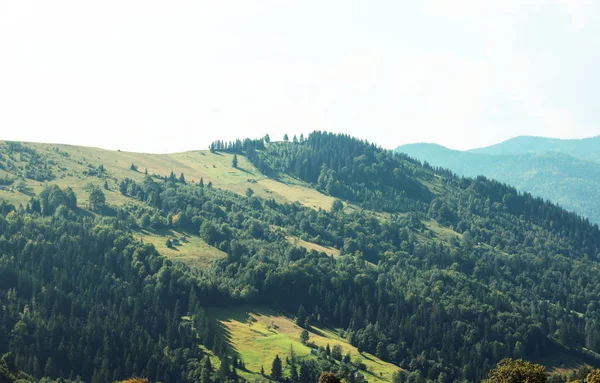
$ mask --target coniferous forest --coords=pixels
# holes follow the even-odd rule
[[[288,142],[267,142],[263,139],[212,143],[210,151],[233,153],[246,158],[264,174],[274,179],[295,178],[336,200],[328,210],[218,189],[209,184],[187,182],[185,176],[146,174],[143,183],[127,177],[119,181],[118,191],[128,202],[117,207],[106,204],[102,189],[93,189],[88,205],[81,205],[71,189],[49,184],[19,207],[0,200],[0,354],[10,353],[10,364],[32,376],[108,383],[139,375],[160,382],[220,382],[244,380],[230,366],[244,368],[244,363],[206,312],[210,308],[248,305],[267,306],[287,314],[303,327],[335,328],[351,344],[399,367],[396,382],[428,382],[481,381],[504,358],[538,360],[554,353],[566,353],[596,364],[600,353],[600,231],[595,224],[546,201],[484,177],[464,178],[346,135],[316,132]],[[194,267],[169,259],[136,236],[140,230],[171,227],[192,233],[227,255],[205,267]],[[322,371],[332,371],[349,382],[356,378],[353,372],[325,362],[292,361],[294,373],[278,375],[273,380],[308,383],[317,381]],[[287,234],[315,244],[340,249],[336,257],[290,243]],[[46,179],[50,173],[37,153],[32,152],[31,174]],[[220,367],[212,366],[207,351],[219,357]]]

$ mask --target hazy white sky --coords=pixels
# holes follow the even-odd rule
[[[285,133],[307,133],[316,129],[350,133],[389,148],[412,142],[435,142],[457,149],[485,146],[521,134],[560,137],[582,137],[600,134],[600,4],[587,0],[522,0],[326,1],[228,1],[38,0],[0,0],[0,139],[71,143],[115,149],[161,152],[206,148],[212,140],[269,134],[278,139]]]

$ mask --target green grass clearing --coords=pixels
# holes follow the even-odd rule
[[[302,329],[296,325],[292,319],[266,308],[239,307],[230,309],[211,309],[208,314],[220,324],[232,347],[243,359],[249,372],[260,376],[261,365],[268,374],[275,355],[279,355],[283,360],[290,355],[291,347],[299,358],[318,358],[311,354],[311,349],[301,343],[299,339]],[[337,344],[341,346],[344,354],[350,352],[352,358],[360,358],[367,367],[365,378],[371,382],[392,382],[392,374],[400,370],[398,366],[380,360],[373,355],[366,353],[358,353],[357,349],[338,336],[331,330],[314,327],[310,332],[310,341],[323,348],[328,344],[332,347]]]
[[[444,241],[449,242],[453,239],[457,238],[462,240],[463,235],[449,228],[440,225],[437,221],[431,220],[424,220],[423,223],[427,229],[433,232],[436,237]]]
[[[309,251],[314,250],[318,252],[322,252],[330,256],[336,257],[341,255],[341,251],[332,247],[328,247],[324,246],[311,242],[306,241],[294,236],[288,235],[287,234],[286,238],[289,242],[295,246],[304,248]]]
[[[214,247],[209,245],[198,236],[185,233],[180,231],[173,230],[153,231],[143,230],[138,232],[134,233],[134,237],[154,245],[157,250],[163,255],[173,260],[183,262],[190,266],[199,267],[206,267],[214,260],[226,257],[226,253]],[[177,239],[172,248],[166,246],[167,239]]]

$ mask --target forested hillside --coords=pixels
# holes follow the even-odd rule
[[[462,176],[474,177],[481,175],[513,185],[518,189],[549,200],[567,209],[588,218],[594,223],[600,223],[600,208],[596,202],[600,197],[600,163],[585,159],[594,157],[590,146],[597,148],[596,139],[574,140],[580,144],[576,145],[569,140],[552,140],[532,137],[530,142],[521,137],[496,146],[473,151],[457,151],[433,144],[419,144],[403,145],[395,150],[436,167],[446,168]]]
[[[11,351],[17,367],[37,377],[47,376],[101,382],[141,375],[160,382],[263,380],[268,374],[274,381],[314,382],[321,371],[331,371],[351,382],[362,369],[368,382],[384,378],[382,371],[369,370],[360,359],[384,360],[398,366],[394,381],[428,382],[481,381],[499,359],[510,357],[540,360],[559,353],[595,365],[600,351],[600,276],[597,269],[600,252],[600,231],[586,220],[543,200],[483,177],[464,179],[348,136],[314,132],[308,137],[285,142],[254,140],[212,144],[212,156],[226,153],[234,170],[246,159],[271,179],[312,188],[334,201],[327,210],[255,194],[256,183],[248,182],[244,193],[219,188],[203,179],[195,182],[174,174],[145,174],[119,178],[111,193],[119,193],[119,204],[107,202],[108,189],[93,186],[85,190],[87,203],[81,205],[78,193],[45,180],[39,193],[30,195],[23,205],[0,204],[0,353]],[[353,346],[361,355],[344,355],[324,347],[299,358],[286,343],[280,361],[262,360],[263,371],[257,370],[257,362],[237,341],[234,331],[253,318],[231,318],[240,325],[221,326],[210,314],[218,310],[220,319],[240,307],[266,307],[286,316],[322,341],[331,334]],[[224,254],[200,266],[165,256],[185,247],[193,238]],[[28,174],[6,165],[10,148],[4,144],[0,161],[14,185]],[[155,246],[139,240],[160,232],[183,233],[166,238],[164,255]],[[40,153],[23,144],[38,157],[35,176],[56,172]],[[315,249],[336,249],[328,254]]]

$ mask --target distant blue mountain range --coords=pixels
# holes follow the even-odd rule
[[[472,177],[482,175],[510,184],[522,190],[549,200],[590,219],[593,223],[600,223],[600,136],[590,138],[567,140],[539,137],[520,136],[492,146],[466,151],[453,150],[440,145],[427,143],[403,145],[395,149],[422,161],[427,161],[431,166],[447,168],[460,175]]]

